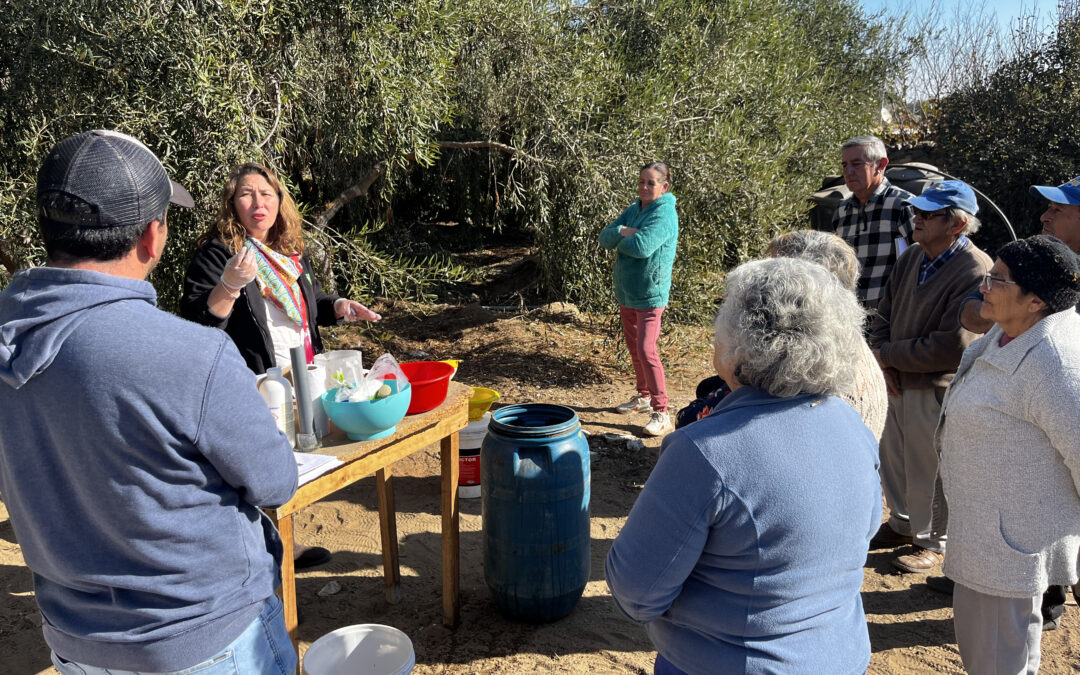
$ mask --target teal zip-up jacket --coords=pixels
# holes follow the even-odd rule
[[[675,258],[678,234],[678,218],[675,207],[676,199],[673,194],[666,193],[642,209],[639,198],[622,212],[615,221],[601,231],[598,241],[602,247],[617,252],[613,275],[615,295],[621,305],[634,309],[650,309],[668,306],[672,269]],[[620,236],[621,227],[637,228],[639,232],[630,237]]]

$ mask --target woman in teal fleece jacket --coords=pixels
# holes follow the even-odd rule
[[[620,316],[627,345],[636,374],[636,395],[615,409],[622,413],[645,411],[651,407],[652,415],[644,430],[647,435],[658,436],[674,430],[668,411],[664,371],[656,346],[660,331],[661,316],[668,303],[672,269],[678,239],[678,219],[675,207],[676,197],[669,193],[670,177],[668,167],[660,161],[643,166],[639,176],[638,199],[600,233],[599,242],[603,248],[616,251],[614,270],[614,289],[620,308]]]

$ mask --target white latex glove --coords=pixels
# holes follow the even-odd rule
[[[360,303],[346,298],[340,298],[334,302],[335,313],[337,317],[351,323],[359,320],[373,321],[378,321],[382,318],[381,315],[369,309]]]
[[[222,274],[221,281],[226,290],[237,292],[249,283],[255,279],[257,273],[256,254],[252,249],[245,247],[228,261]]]

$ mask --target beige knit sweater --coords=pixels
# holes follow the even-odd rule
[[[841,398],[850,404],[862,417],[865,425],[871,430],[877,440],[880,441],[886,419],[888,404],[887,390],[882,372],[868,345],[863,341],[860,348],[853,358],[853,379],[851,391],[840,392]]]

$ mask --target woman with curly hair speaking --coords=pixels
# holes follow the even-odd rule
[[[308,362],[324,349],[317,326],[362,319],[377,322],[381,317],[359,303],[323,292],[304,253],[300,212],[275,173],[261,165],[248,162],[233,169],[222,192],[218,219],[202,236],[186,274],[180,308],[183,318],[223,330],[230,336],[250,369],[258,375],[273,367],[290,366],[290,348],[304,346]],[[293,552],[296,570],[327,563],[331,555],[325,548],[297,546]]]
[[[218,219],[201,238],[186,274],[180,314],[189,320],[223,329],[230,335],[251,370],[260,375],[273,366],[289,366],[289,348],[304,345],[309,361],[323,350],[317,325],[334,325],[340,321],[377,320],[382,317],[355,301],[324,294],[304,253],[300,212],[276,175],[262,164],[246,163],[234,168],[222,192]]]

